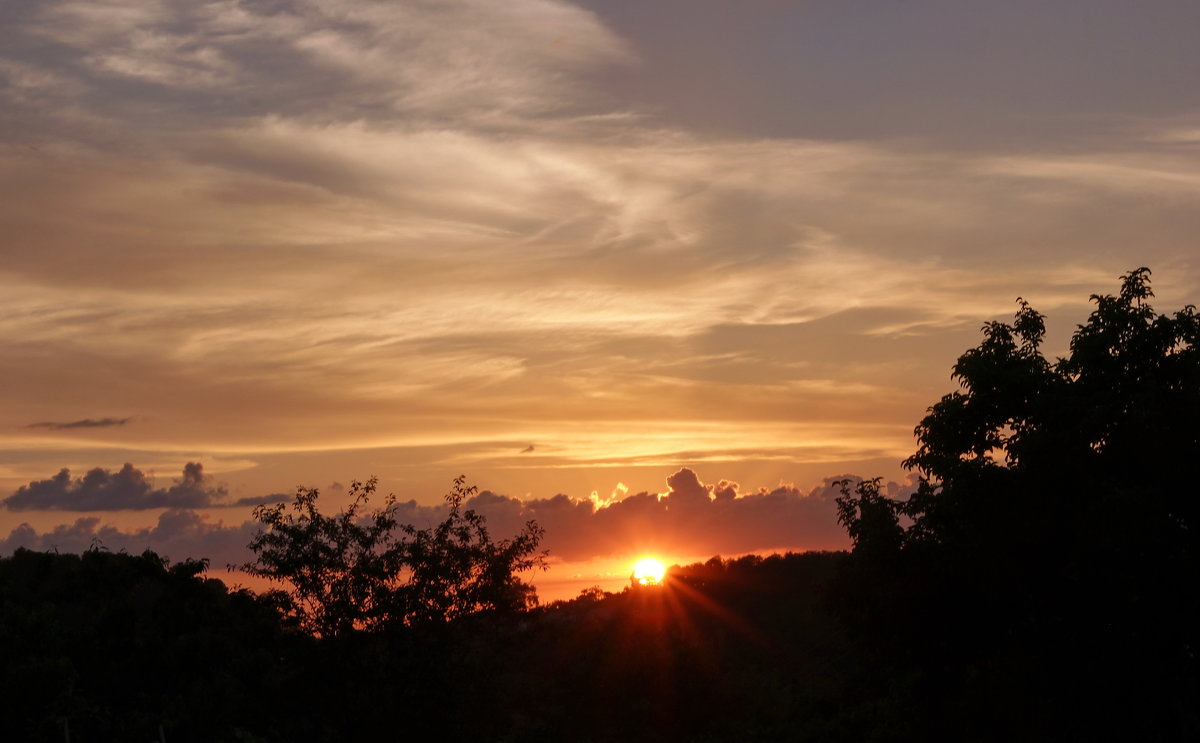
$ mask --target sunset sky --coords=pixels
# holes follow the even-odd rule
[[[416,523],[429,523],[455,475],[467,474],[499,536],[537,517],[557,566],[538,581],[552,598],[588,586],[651,551],[669,562],[768,550],[841,547],[845,540],[832,515],[833,478],[880,475],[903,489],[915,422],[952,385],[949,368],[987,320],[1010,318],[1019,295],[1048,316],[1048,355],[1062,354],[1093,293],[1115,293],[1122,272],[1149,265],[1160,312],[1200,301],[1200,2],[899,1],[535,0],[4,0],[0,15],[0,550],[105,547],[212,558],[215,566],[245,559],[251,507],[311,486],[335,509],[351,481],[375,475]]]

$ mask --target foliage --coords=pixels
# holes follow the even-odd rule
[[[1118,296],[1091,296],[1097,307],[1073,335],[1068,356],[1051,363],[1040,353],[1044,319],[1023,301],[1012,325],[994,322],[984,325],[984,342],[959,358],[953,374],[963,388],[941,399],[916,428],[919,448],[904,464],[922,474],[921,488],[901,510],[913,521],[904,538],[909,544],[934,543],[965,550],[989,550],[1015,538],[1033,545],[1065,540],[1074,544],[1112,536],[1108,531],[1135,526],[1146,540],[1193,551],[1198,522],[1188,466],[1200,453],[1200,319],[1190,305],[1170,316],[1156,315],[1150,305],[1150,269],[1140,268],[1124,275]]]
[[[206,560],[188,560],[172,565],[151,550],[135,556],[96,548],[79,555],[35,552],[21,548],[0,562],[0,707],[6,711],[6,740],[62,741],[65,729],[73,740],[156,740],[161,725],[171,740],[231,740],[240,731],[265,730],[259,723],[262,682],[280,677],[279,658],[284,642],[273,608],[245,590],[229,592],[221,581],[203,577]]]
[[[845,479],[833,482],[840,488],[841,496],[836,498],[838,521],[847,530],[856,553],[871,551],[884,554],[893,552],[899,548],[903,535],[898,516],[900,504],[879,492],[881,478],[859,481],[855,486],[853,496],[850,489],[851,480]]]
[[[384,508],[373,511],[365,510],[378,482],[373,478],[365,483],[354,481],[349,491],[350,503],[335,516],[326,516],[318,510],[319,490],[299,488],[289,511],[286,504],[257,507],[252,514],[263,526],[248,545],[257,558],[241,567],[249,574],[288,585],[285,609],[307,630],[322,636],[336,635],[355,628],[378,629],[395,615],[395,591],[403,581],[404,545],[397,539],[394,497],[388,496]]]
[[[1048,659],[1047,642],[1027,635],[996,659],[975,658],[964,673],[948,676],[934,647],[913,640],[913,624],[929,625],[927,640],[954,631],[953,603],[920,607],[896,601],[919,586],[909,579],[879,602],[885,611],[870,628],[881,638],[896,638],[935,663],[891,662],[850,632],[838,605],[838,585],[845,569],[863,566],[862,555],[815,553],[741,557],[673,567],[659,590],[607,594],[599,590],[504,621],[462,621],[436,625],[436,631],[350,632],[327,638],[280,632],[274,612],[245,592],[233,592],[194,573],[203,561],[187,561],[174,571],[155,555],[19,553],[0,560],[0,686],[12,740],[62,741],[67,719],[71,740],[158,740],[160,724],[171,741],[329,741],[394,739],[401,724],[405,740],[447,740],[725,741],[1100,740],[1196,740],[1194,689],[1179,707],[1141,691],[1164,689],[1158,674],[1129,677],[1109,668],[1119,648],[1109,648],[1067,676]],[[1101,715],[1080,716],[1076,696],[1110,684],[1117,692],[1094,703]],[[966,627],[978,647],[986,646],[1003,627],[975,624]],[[1019,594],[1005,587],[1002,598],[1010,602]],[[1119,726],[1122,712],[1136,724]],[[869,480],[860,492],[877,494]]]
[[[838,590],[847,617],[899,668],[918,668],[925,685],[921,701],[957,698],[957,710],[973,709],[967,695],[983,701],[1020,677],[1023,699],[1009,691],[999,697],[1021,709],[1025,719],[992,708],[1003,724],[1041,726],[1108,710],[1110,732],[1154,723],[1166,737],[1179,714],[1162,706],[1181,705],[1195,683],[1200,601],[1194,462],[1200,460],[1200,316],[1188,305],[1172,315],[1156,315],[1150,304],[1150,269],[1139,268],[1124,275],[1118,295],[1093,295],[1094,311],[1075,331],[1066,357],[1050,361],[1041,351],[1045,318],[1021,299],[1013,323],[984,323],[982,342],[959,358],[952,372],[960,387],[930,408],[915,430],[918,450],[903,463],[920,474],[919,488],[907,500],[888,501],[868,482],[842,495],[838,511],[856,549],[854,568]],[[1143,678],[1136,690],[1122,687],[1122,679]],[[892,629],[890,637],[877,632],[884,622]]]
[[[369,499],[376,489],[376,479],[352,483],[349,505],[333,516],[322,515],[317,506],[318,490],[300,488],[289,512],[284,504],[257,507],[253,516],[263,524],[249,545],[257,559],[242,566],[244,571],[288,586],[286,608],[306,630],[327,638],[357,629],[371,631],[402,625],[445,621],[483,612],[516,612],[537,604],[534,589],[517,574],[544,565],[545,554],[536,551],[544,530],[531,520],[516,537],[495,542],[487,530],[485,517],[463,506],[475,490],[458,477],[446,499],[450,512],[440,524],[424,529],[397,522],[395,497],[389,495],[382,509],[366,510]]]
[[[1043,544],[1047,539],[1086,538],[1079,528],[1121,505],[1148,519],[1144,525],[1177,545],[1190,544],[1196,532],[1196,499],[1191,497],[1186,464],[1200,455],[1200,321],[1191,305],[1170,316],[1156,315],[1150,305],[1149,269],[1139,268],[1123,276],[1119,296],[1091,296],[1097,308],[1072,337],[1069,356],[1050,362],[1039,348],[1045,334],[1044,317],[1021,299],[1013,323],[984,323],[982,343],[959,357],[952,374],[962,387],[934,404],[915,430],[919,448],[903,464],[921,475],[920,487],[908,501],[889,504],[860,489],[858,499],[842,499],[838,516],[859,548],[871,543],[882,551],[938,545],[947,549],[984,552],[1014,539]],[[890,526],[889,507],[909,521],[898,540]],[[883,528],[867,523],[882,518]]]
[[[397,591],[408,622],[444,621],[481,612],[512,613],[529,609],[538,603],[533,587],[517,577],[519,573],[543,567],[546,553],[536,550],[545,531],[533,521],[526,522],[523,531],[513,538],[496,542],[491,539],[483,516],[472,510],[463,508],[465,501],[476,492],[475,486],[464,486],[465,479],[461,476],[455,479],[452,490],[445,497],[450,510],[445,520],[434,527],[422,530],[407,524],[400,528],[408,538],[403,544],[404,563],[410,571],[409,578]]]

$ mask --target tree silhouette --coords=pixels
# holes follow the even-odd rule
[[[450,512],[442,522],[432,528],[418,529],[409,524],[400,528],[407,538],[402,544],[403,563],[409,571],[408,579],[396,589],[406,622],[445,621],[480,612],[512,613],[530,608],[538,603],[533,586],[520,579],[519,574],[537,568],[544,568],[547,552],[536,550],[545,531],[534,521],[530,520],[516,537],[496,542],[491,539],[484,516],[462,506],[476,491],[476,486],[465,486],[465,477],[455,478],[452,490],[445,496]]]
[[[868,479],[857,482],[852,495],[850,487],[851,480],[845,479],[833,482],[840,488],[841,496],[836,498],[838,522],[846,528],[856,553],[861,554],[868,551],[884,555],[893,554],[900,546],[904,532],[899,522],[900,504],[884,495],[879,490],[881,478]]]
[[[1118,295],[1092,295],[1095,311],[1074,332],[1068,356],[1051,361],[1043,355],[1044,317],[1022,300],[1012,323],[986,322],[981,343],[958,358],[952,374],[962,387],[934,404],[915,429],[919,447],[903,464],[921,475],[917,491],[905,501],[886,501],[868,481],[839,499],[839,519],[852,537],[856,567],[841,591],[866,633],[889,621],[896,632],[884,642],[893,662],[918,664],[927,687],[921,700],[958,699],[939,712],[948,719],[969,709],[1009,726],[1074,723],[1070,735],[1104,727],[1092,715],[1106,713],[1107,735],[1119,730],[1159,739],[1174,738],[1189,685],[1195,685],[1200,602],[1194,465],[1200,455],[1200,318],[1190,304],[1172,315],[1157,315],[1151,306],[1150,270],[1140,267],[1122,276]],[[998,710],[989,695],[1021,710]],[[974,687],[977,703],[984,713],[963,698]],[[1016,679],[1025,685],[1019,695],[1006,686]],[[1127,688],[1128,678],[1139,678],[1137,688]]]
[[[251,740],[271,727],[261,719],[271,693],[266,682],[288,676],[280,657],[288,653],[290,639],[280,632],[275,608],[247,591],[229,591],[221,581],[203,576],[208,561],[189,559],[172,565],[152,551],[133,556],[96,547],[78,555],[19,549],[0,561],[0,705],[5,711],[5,740],[62,741],[66,732],[72,740],[158,740],[160,727],[172,741]]]
[[[366,506],[378,483],[373,477],[365,483],[353,481],[349,493],[351,503],[334,516],[325,516],[318,509],[319,490],[299,488],[288,512],[286,504],[256,507],[252,516],[264,525],[248,545],[257,558],[241,566],[242,571],[287,586],[286,594],[277,594],[284,609],[306,630],[322,636],[334,636],[356,628],[377,630],[395,614],[395,591],[403,579],[404,545],[398,540],[394,497],[389,495],[383,508],[366,512]]]
[[[544,565],[545,552],[536,552],[544,530],[532,520],[512,539],[493,541],[483,516],[463,505],[477,490],[458,477],[446,499],[450,512],[442,522],[425,530],[397,522],[395,497],[389,495],[382,509],[366,510],[377,485],[376,479],[352,483],[350,504],[332,517],[319,512],[317,489],[299,489],[289,511],[286,504],[256,507],[253,516],[264,525],[248,545],[257,558],[240,569],[286,587],[278,596],[284,611],[308,631],[327,638],[356,630],[374,631],[393,626],[448,621],[473,613],[520,611],[537,603],[533,587],[519,578],[518,574]]]
[[[1051,539],[1092,540],[1097,529],[1134,532],[1147,539],[1195,550],[1196,506],[1188,465],[1200,454],[1200,321],[1190,304],[1172,316],[1156,315],[1150,305],[1150,269],[1139,268],[1123,276],[1119,296],[1091,296],[1097,307],[1073,335],[1068,356],[1051,363],[1040,352],[1045,319],[1023,301],[1012,325],[992,321],[983,327],[984,341],[958,359],[953,372],[963,389],[941,398],[916,428],[919,448],[904,464],[922,474],[920,488],[902,510],[913,522],[906,532],[907,542],[933,542],[965,549],[991,549],[1016,537],[1038,543]]]

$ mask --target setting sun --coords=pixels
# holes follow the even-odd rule
[[[666,569],[661,561],[651,558],[645,558],[638,561],[633,567],[632,577],[634,582],[643,585],[655,585],[661,583]]]

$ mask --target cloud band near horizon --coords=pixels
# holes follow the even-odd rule
[[[524,500],[485,491],[468,500],[467,506],[486,517],[489,530],[497,539],[517,534],[527,520],[536,520],[547,532],[542,546],[550,551],[552,561],[569,563],[646,552],[665,555],[740,554],[763,550],[820,550],[845,548],[849,542],[836,520],[835,499],[840,492],[833,477],[808,492],[790,484],[743,493],[737,483],[725,480],[706,485],[687,467],[669,476],[665,493],[615,494],[614,499],[577,498],[562,494],[549,498]],[[186,557],[210,559],[214,565],[239,564],[251,558],[245,547],[259,524],[250,520],[230,525],[187,508],[173,507],[163,512],[154,526],[125,530],[104,523],[100,516],[87,516],[39,533],[27,524],[21,524],[0,541],[0,555],[21,548],[76,552],[100,545],[109,550],[139,552],[149,548],[178,561]],[[425,506],[411,500],[397,504],[397,521],[425,528],[445,518],[446,506]],[[886,486],[889,495],[896,498],[910,491],[913,483],[902,485],[892,482]]]

